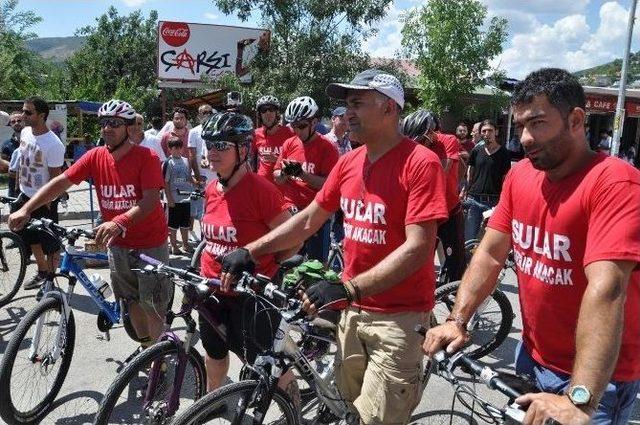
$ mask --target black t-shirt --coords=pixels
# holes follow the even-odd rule
[[[5,159],[8,160],[10,159],[13,153],[20,145],[20,140],[14,135],[8,140],[3,143],[0,148],[0,152]]]
[[[502,146],[490,156],[486,151],[484,145],[480,145],[475,147],[470,153],[469,166],[473,167],[472,181],[470,183],[468,193],[472,195],[499,195],[501,191],[504,177],[509,170],[511,165],[509,152]]]

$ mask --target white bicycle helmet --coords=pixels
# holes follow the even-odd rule
[[[305,119],[310,119],[315,117],[319,109],[315,101],[311,97],[303,96],[295,99],[290,102],[285,110],[284,119],[290,123]]]
[[[117,99],[112,99],[101,106],[98,111],[98,117],[113,117],[122,118],[126,120],[134,120],[136,113],[135,109],[128,103]]]
[[[280,107],[280,103],[278,99],[274,96],[272,95],[266,95],[259,98],[256,103],[256,110],[258,110],[263,106],[271,105],[274,106],[279,109]]]

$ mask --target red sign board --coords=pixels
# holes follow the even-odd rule
[[[608,96],[586,95],[586,111],[589,113],[615,113],[617,102],[617,97],[612,96]],[[626,116],[640,117],[640,99],[628,99],[625,103]]]

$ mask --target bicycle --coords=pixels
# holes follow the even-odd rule
[[[521,424],[527,412],[513,401],[524,394],[540,391],[528,376],[521,376],[509,373],[495,371],[491,368],[478,362],[469,355],[461,351],[450,356],[443,350],[435,354],[432,359],[428,359],[423,380],[424,387],[431,376],[439,376],[451,384],[454,390],[454,396],[451,412],[451,421],[453,418],[454,408],[456,400],[485,422],[496,424]],[[505,407],[499,407],[479,396],[475,389],[475,380],[473,387],[465,383],[454,373],[458,368],[465,372],[474,376],[483,384],[489,388],[497,391],[509,398]],[[426,330],[422,325],[416,325],[415,331],[425,336]],[[481,412],[476,411],[476,404]]]
[[[0,231],[0,307],[6,305],[14,298],[24,280],[28,258],[27,249],[21,237],[15,233],[7,230]],[[9,204],[15,202],[17,198],[12,198],[4,196],[0,196],[0,204]]]
[[[30,230],[42,229],[56,238],[64,252],[59,273],[49,275],[43,284],[38,304],[22,319],[12,335],[0,365],[0,417],[8,423],[31,424],[39,423],[50,410],[65,379],[72,359],[75,343],[75,322],[71,302],[77,280],[81,283],[99,309],[97,320],[98,329],[109,339],[109,331],[115,323],[123,323],[126,331],[132,339],[138,339],[129,320],[125,302],[109,301],[104,296],[108,284],[102,281],[98,289],[83,270],[82,259],[107,260],[106,253],[85,252],[78,249],[74,243],[81,237],[93,238],[92,232],[77,228],[67,229],[45,218],[38,220],[32,220],[29,225]],[[67,291],[62,291],[62,281],[67,281]],[[69,242],[64,247],[63,238]]]
[[[164,423],[188,406],[188,402],[198,400],[206,391],[206,373],[202,357],[194,347],[198,339],[197,323],[191,316],[191,311],[196,310],[224,337],[224,326],[218,323],[204,303],[211,296],[210,285],[219,285],[219,280],[201,277],[192,270],[172,267],[140,253],[140,259],[150,264],[139,272],[167,274],[176,278],[175,282],[184,293],[183,303],[178,313],[168,311],[165,323],[166,329],[159,338],[159,342],[148,348],[130,362],[120,373],[108,389],[100,405],[94,421],[95,424],[117,423]],[[261,303],[265,304],[269,301],[252,288],[264,288],[269,293],[283,293],[266,278],[262,277],[250,281],[245,279],[236,286],[236,291],[249,294],[260,299]],[[186,324],[186,336],[182,341],[170,328],[175,318],[182,318]],[[301,262],[301,258],[294,258],[284,263],[280,267],[293,267]]]

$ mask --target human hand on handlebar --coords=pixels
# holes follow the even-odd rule
[[[422,348],[427,356],[432,357],[439,351],[444,349],[447,353],[451,354],[456,352],[463,348],[468,342],[470,337],[465,327],[458,324],[454,321],[448,321],[443,324],[434,327],[428,330]]]
[[[230,290],[235,281],[245,272],[253,273],[255,270],[255,262],[250,253],[246,248],[238,248],[224,255],[219,261],[222,266],[222,272],[220,276],[221,283],[220,288],[221,292],[226,292]]]
[[[95,236],[95,240],[98,245],[102,245],[109,246],[111,242],[114,238],[118,236],[122,233],[122,229],[115,222],[109,221],[105,222],[94,229]]]
[[[13,213],[11,213],[8,219],[8,226],[13,232],[17,231],[22,230],[29,221],[32,215],[24,208],[22,208],[17,211]]]
[[[573,404],[567,396],[547,393],[528,393],[514,400],[517,404],[526,408],[526,415],[522,425],[552,424],[573,425],[586,425],[590,423],[590,415],[586,413]]]
[[[302,296],[303,304],[303,308],[308,314],[312,315],[321,309],[334,310],[338,311],[346,308],[350,304],[352,297],[347,290],[344,284],[340,281],[336,282],[322,280],[307,288]]]

